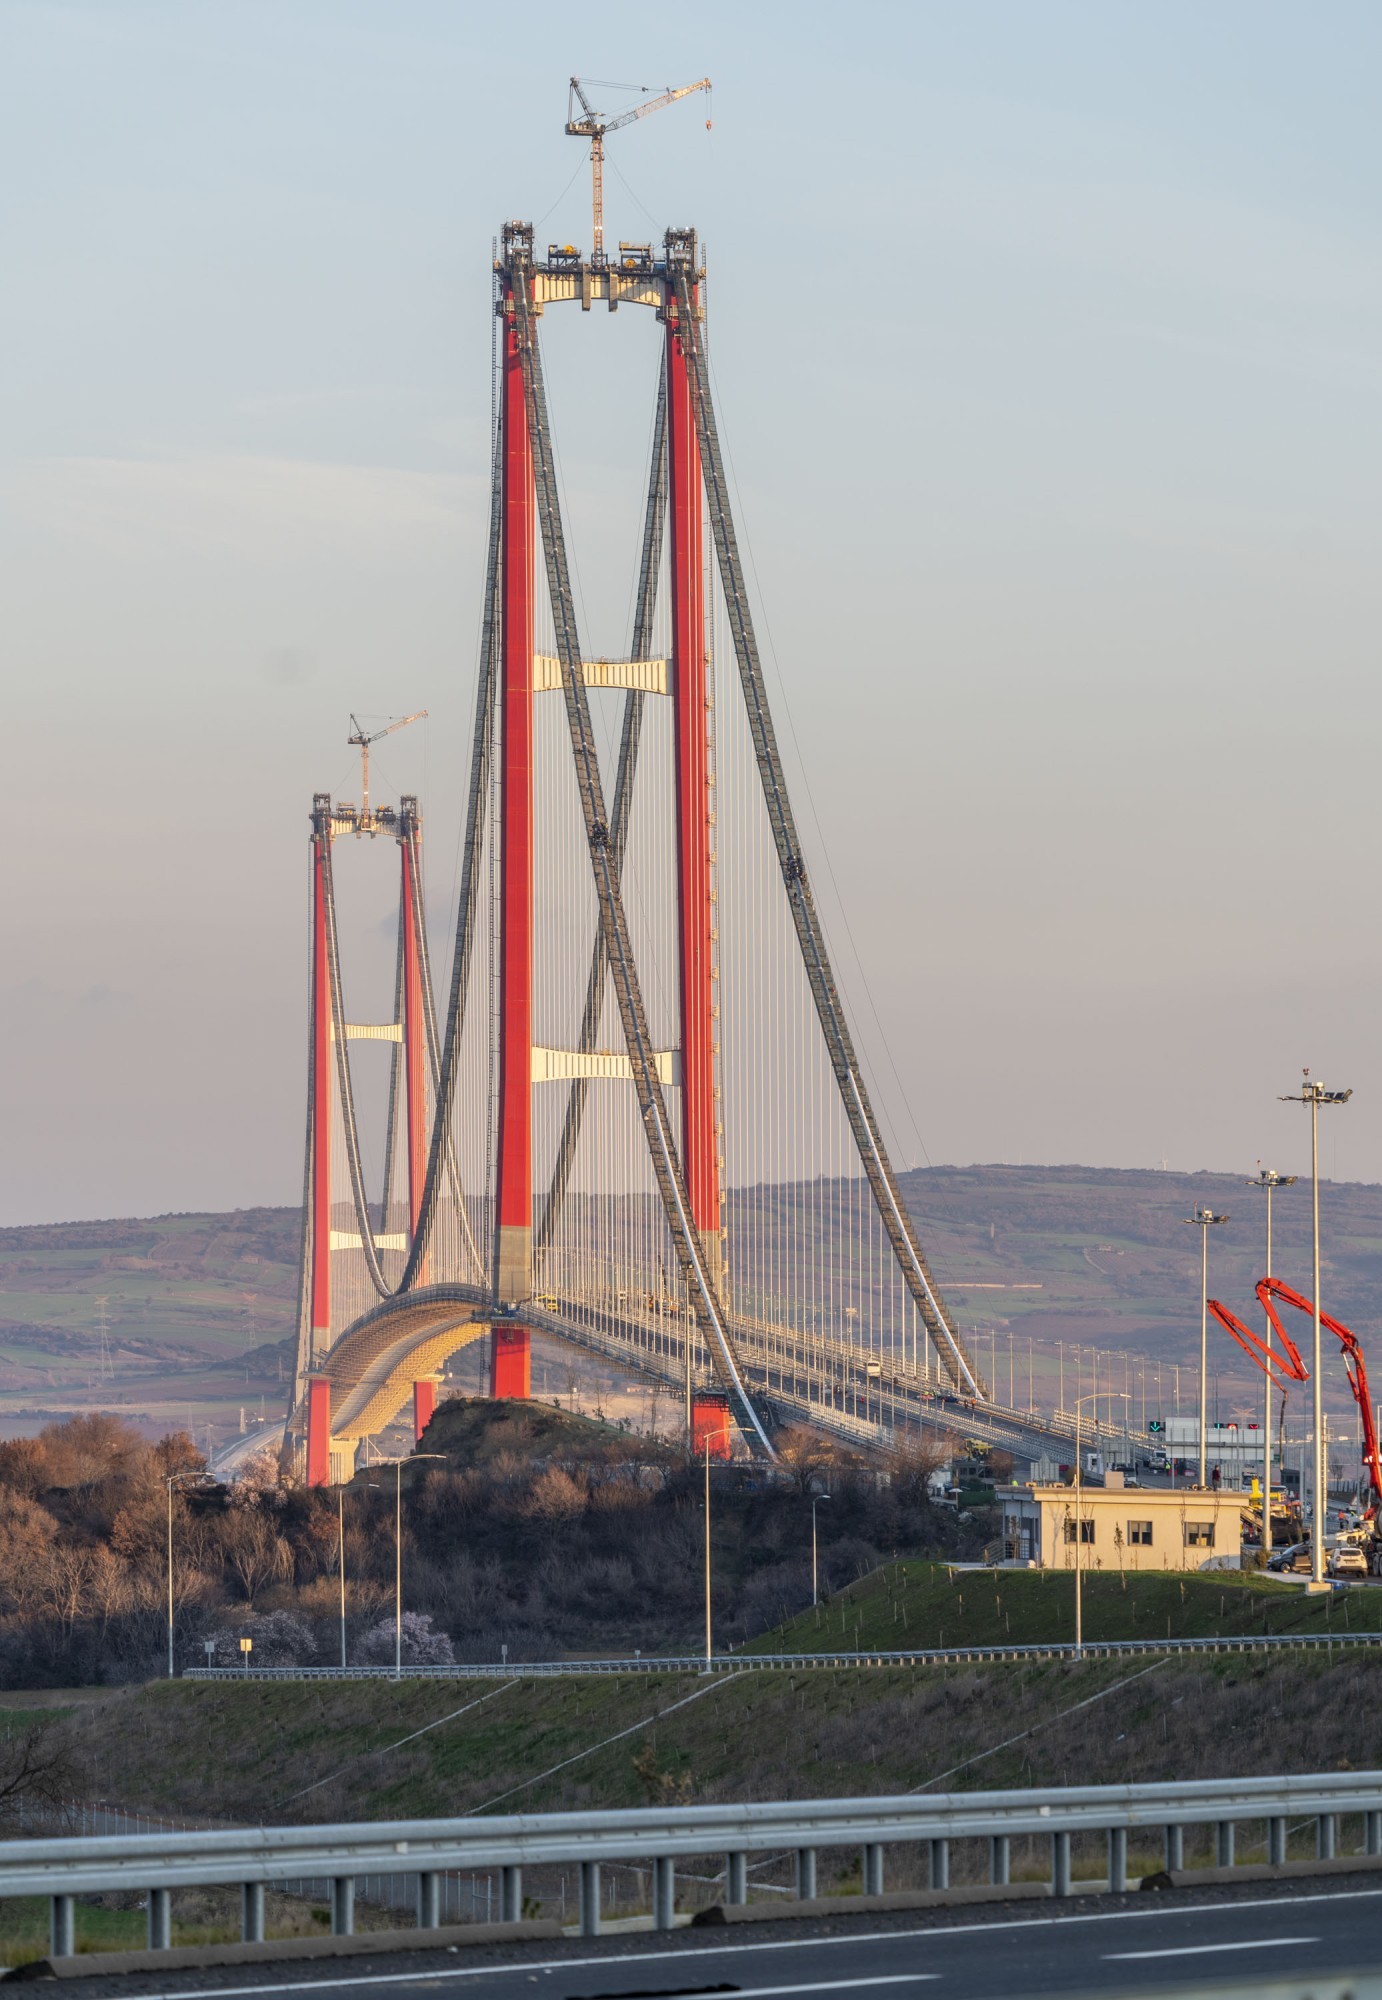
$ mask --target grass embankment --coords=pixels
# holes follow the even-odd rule
[[[927,1784],[964,1789],[1382,1765],[1382,1659],[1354,1653],[1268,1653],[1224,1658],[1013,1663],[960,1667],[747,1672],[706,1682],[694,1674],[510,1682],[162,1684],[116,1696],[74,1718],[93,1793],[148,1808],[229,1819],[312,1820],[631,1805],[669,1796],[714,1799],[905,1791]],[[914,1644],[945,1629],[947,1640],[1046,1639],[1070,1631],[1072,1578],[1038,1573],[966,1574],[905,1562],[871,1575],[822,1609],[762,1638],[766,1650]],[[1089,1578],[1085,1628],[1089,1638],[1187,1632],[1324,1630],[1378,1616],[1382,1592],[1358,1591],[1331,1602],[1237,1576]]]
[[[943,1565],[907,1561],[883,1566],[824,1604],[761,1636],[742,1650],[756,1652],[872,1651],[1073,1641],[1074,1632],[1074,1575],[1065,1571],[952,1571]],[[1127,1571],[1086,1573],[1083,1582],[1083,1631],[1086,1641],[1382,1630],[1382,1589],[1363,1588],[1314,1596],[1255,1572],[1172,1573]]]

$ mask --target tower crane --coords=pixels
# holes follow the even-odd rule
[[[592,176],[592,262],[603,263],[603,149],[605,136],[695,92],[711,90],[711,80],[707,77],[684,86],[670,88],[613,118],[606,118],[592,107],[583,86],[600,87],[597,80],[572,77],[569,85],[567,135],[590,139]],[[627,88],[631,86],[605,84],[605,88]],[[576,116],[577,104],[582,115]]]
[[[353,733],[348,738],[349,746],[359,746],[361,753],[362,782],[361,823],[367,822],[369,817],[369,747],[377,741],[418,720],[427,718],[428,711],[424,710],[390,722],[384,727],[368,733],[353,713],[350,718]]]

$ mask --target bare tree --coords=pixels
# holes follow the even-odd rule
[[[944,1433],[928,1430],[920,1430],[899,1437],[895,1443],[890,1467],[894,1488],[901,1497],[922,1503],[928,1498],[931,1479],[951,1462],[956,1446],[956,1440]]]
[[[291,1565],[291,1552],[268,1519],[254,1508],[232,1510],[223,1521],[221,1539],[225,1562],[240,1584],[247,1602],[253,1603],[257,1592],[274,1579],[287,1573]]]
[[[11,1825],[18,1823],[26,1807],[64,1808],[80,1785],[80,1766],[69,1725],[65,1717],[43,1716],[34,1721],[11,1725],[0,1738],[0,1824]]]
[[[830,1443],[814,1431],[803,1425],[795,1425],[783,1429],[774,1440],[779,1462],[789,1474],[802,1494],[809,1494],[816,1479],[835,1463],[835,1453]]]

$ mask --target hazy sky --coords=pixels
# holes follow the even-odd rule
[[[716,382],[772,654],[859,961],[825,898],[852,1005],[876,1058],[875,1008],[907,1093],[878,1082],[903,1158],[1299,1168],[1304,1114],[1274,1102],[1307,1064],[1358,1096],[1329,1122],[1326,1162],[1340,1177],[1382,1179],[1377,927],[1382,291],[1378,206],[1382,17],[1375,5],[1025,0],[901,4],[479,7],[450,0],[0,0],[4,645],[3,1220],[23,1221],[295,1200],[300,1185],[305,1043],[306,810],[316,787],[354,795],[347,713],[432,712],[379,758],[380,786],[424,792],[438,923],[449,903],[479,614],[490,385],[489,243],[506,215],[588,243],[582,150],[562,133],[569,72],[660,84],[713,76],[713,131],[697,98],[610,140],[611,236],[694,221],[707,239]],[[651,324],[630,312],[548,325],[549,369],[592,651],[622,651],[655,355]]]

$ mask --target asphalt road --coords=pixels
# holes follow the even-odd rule
[[[289,1994],[334,2000],[527,2000],[692,2000],[692,1996],[738,1995],[740,2000],[817,2000],[856,1995],[862,2000],[948,2000],[1025,2000],[1025,1996],[1124,1994],[1181,1987],[1189,1993],[1219,1985],[1382,1969],[1382,1887],[1339,1889],[1322,1886],[1145,1908],[1140,1902],[1094,1911],[1000,1915],[919,1926],[898,1918],[891,1929],[862,1917],[856,1928],[814,1925],[763,1939],[750,1929],[696,1928],[655,1939],[651,1933],[528,1949],[504,1960],[458,1952],[351,1961],[335,1966],[304,1963],[169,1976],[82,1981],[83,1994],[157,1995],[159,2000],[262,2000]]]

